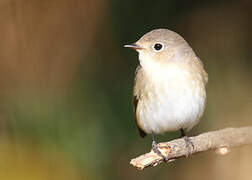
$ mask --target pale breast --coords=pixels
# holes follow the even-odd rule
[[[183,67],[175,65],[172,65],[163,69],[158,68],[155,72],[155,67],[151,67],[153,71],[149,72],[143,69],[137,74],[134,92],[138,97],[139,99],[138,105],[136,110],[137,122],[140,127],[147,133],[163,133],[169,131],[174,131],[182,128],[185,129],[190,129],[198,123],[201,116],[202,116],[205,106],[205,101],[206,97],[205,86],[202,78],[198,72],[192,72]]]

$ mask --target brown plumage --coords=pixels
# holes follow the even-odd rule
[[[135,122],[139,132],[139,134],[143,139],[146,135],[146,134],[141,128],[138,124],[137,115],[136,116],[137,106],[139,101],[139,97],[138,95],[134,93],[136,91],[134,90],[133,91],[133,95],[132,99],[134,114],[135,118]],[[141,70],[141,66],[138,66],[136,69],[135,74],[136,76],[135,77],[137,78],[137,74],[139,74],[139,72],[137,71]],[[134,84],[134,88],[137,86],[135,86],[136,80],[135,78]]]

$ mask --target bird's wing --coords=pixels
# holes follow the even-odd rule
[[[201,72],[204,83],[206,85],[208,81],[208,75],[204,68],[204,65],[200,59],[200,58],[197,57],[197,59],[198,61],[196,62],[199,62],[202,68],[201,67]]]
[[[138,66],[135,73],[136,77],[135,76],[134,87],[133,97],[132,99],[133,107],[135,118],[135,122],[139,132],[140,135],[143,139],[146,135],[146,133],[142,130],[138,124],[137,116],[136,113],[139,100],[138,92],[136,90],[135,92],[136,86],[137,77],[139,74],[140,69],[141,71],[141,66]]]

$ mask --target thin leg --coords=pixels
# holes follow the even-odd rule
[[[183,129],[184,128],[180,129],[181,133],[181,137],[185,137],[186,135]]]
[[[167,157],[163,156],[164,155],[160,152],[157,144],[154,137],[154,133],[152,131],[152,148],[155,153],[164,159],[165,162],[168,161]]]
[[[185,141],[186,146],[189,152],[186,156],[189,157],[187,156],[191,155],[194,148],[194,146],[191,140],[190,139],[185,133],[183,129],[181,129],[181,136]]]

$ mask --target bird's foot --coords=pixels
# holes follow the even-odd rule
[[[157,154],[159,156],[163,158],[164,162],[167,162],[168,160],[168,158],[161,153],[157,144],[156,141],[153,141],[152,144],[152,148],[153,152]]]
[[[187,157],[192,154],[194,149],[194,145],[191,140],[188,136],[184,136],[183,138],[185,142],[186,148],[188,149],[188,153],[186,154],[186,158]]]

